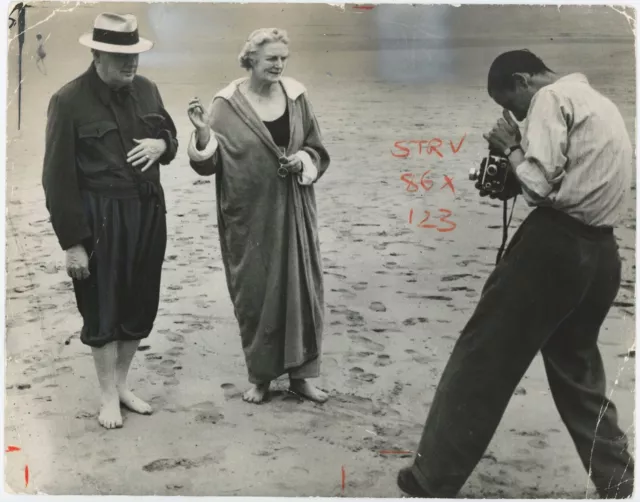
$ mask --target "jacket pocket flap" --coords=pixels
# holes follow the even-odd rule
[[[112,121],[104,120],[89,123],[78,126],[78,137],[82,139],[83,138],[100,138],[108,132],[113,130],[117,130],[117,124]]]

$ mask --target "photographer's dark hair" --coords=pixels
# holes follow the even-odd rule
[[[526,73],[534,75],[552,71],[544,63],[538,56],[526,49],[522,49],[506,52],[500,55],[495,59],[490,68],[488,78],[488,90],[490,94],[494,91],[514,90],[515,86],[515,82],[513,78],[513,73]]]

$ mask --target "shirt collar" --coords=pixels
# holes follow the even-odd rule
[[[556,82],[565,82],[584,83],[588,83],[588,79],[585,74],[579,73],[573,73],[566,75],[557,79]]]

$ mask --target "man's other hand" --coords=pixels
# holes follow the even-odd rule
[[[69,276],[74,279],[79,280],[84,280],[90,276],[89,267],[89,258],[83,245],[80,244],[72,247],[66,250],[66,269]]]

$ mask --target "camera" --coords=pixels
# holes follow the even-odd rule
[[[509,173],[509,160],[499,151],[491,148],[486,158],[483,158],[481,163],[480,168],[472,168],[469,173],[469,180],[479,182],[479,188],[490,194],[498,194],[504,191],[507,184],[507,180]]]

